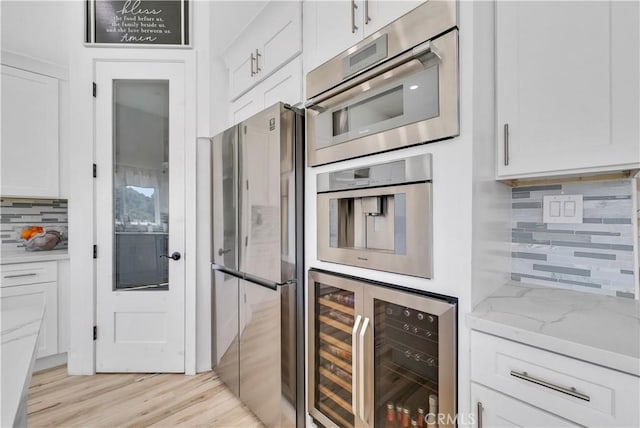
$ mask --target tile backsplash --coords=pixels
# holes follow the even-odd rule
[[[0,235],[2,252],[24,250],[24,244],[20,237],[21,230],[27,226],[41,226],[46,229],[58,230],[62,236],[62,241],[57,245],[56,249],[66,248],[68,244],[68,213],[67,200],[51,199],[38,199],[10,198],[2,197],[0,201]]]
[[[512,280],[622,297],[634,298],[636,288],[634,272],[634,213],[632,195],[633,187],[631,179],[620,180],[568,183],[512,188]],[[584,210],[582,224],[543,224],[542,203],[544,195],[579,194],[583,195]]]

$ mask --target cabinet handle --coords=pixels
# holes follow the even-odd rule
[[[370,16],[369,15],[369,0],[364,0],[364,9],[365,21],[365,25],[369,23],[371,20]]]
[[[508,123],[505,123],[503,133],[504,131],[504,165],[507,166],[509,165],[509,127]]]
[[[359,412],[360,418],[366,422],[365,417],[365,407],[364,386],[365,372],[364,368],[365,362],[364,360],[365,356],[364,346],[364,342],[366,331],[369,325],[369,318],[365,317],[360,331],[359,338],[358,369],[359,367],[359,389],[358,394],[359,408]]]
[[[255,59],[256,63],[256,74],[260,72],[261,70],[259,63],[259,59],[261,56],[258,49],[256,49],[256,55]]]
[[[482,417],[483,409],[484,411],[482,403],[479,400],[477,403],[477,428],[482,428],[483,424]]]
[[[258,73],[254,71],[254,62],[258,61],[257,60],[257,58],[255,58],[253,52],[250,54],[251,68],[251,72],[250,76],[253,77],[253,76]]]
[[[516,371],[510,371],[510,375],[523,380],[557,391],[585,401],[591,401],[589,396],[576,391],[576,388],[572,387],[568,388],[555,385],[545,381],[528,375],[526,371],[521,373]]]
[[[357,8],[357,4],[356,6],[355,0],[351,0],[351,15],[352,29],[352,33],[356,33],[356,32],[358,29],[355,22],[355,11]]]
[[[357,416],[357,400],[356,393],[358,384],[357,383],[357,345],[356,338],[359,327],[362,319],[361,315],[357,315],[352,331],[352,392],[352,412],[356,418]]]
[[[9,275],[5,275],[4,278],[13,278],[26,277],[35,276],[38,274],[36,273],[27,273],[23,274],[19,274]]]

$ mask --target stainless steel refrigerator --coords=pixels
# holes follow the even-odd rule
[[[214,137],[212,151],[213,273],[213,366],[218,375],[267,426],[304,426],[304,406],[303,267],[303,184],[304,168],[303,117],[301,113],[283,104],[278,103]]]

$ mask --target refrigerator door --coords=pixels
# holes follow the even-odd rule
[[[295,318],[295,307],[289,304],[289,293],[295,293],[295,287],[291,285],[278,286],[275,290],[249,281],[241,280],[240,290],[240,398],[247,406],[267,427],[294,427],[296,423],[295,398],[295,379],[290,383],[290,369],[295,363],[295,352],[292,361],[289,345],[295,346],[295,325],[292,331],[289,327],[288,320]]]
[[[212,178],[213,246],[212,250],[214,263],[230,270],[237,271],[238,267],[238,216],[237,179],[238,175],[237,148],[238,144],[237,127],[233,127],[213,138],[212,149]],[[239,395],[240,382],[239,375],[239,285],[241,279],[214,269],[213,304],[212,316],[215,333],[213,337],[215,353],[212,363],[220,377],[235,394]]]
[[[251,276],[275,283],[283,283],[294,277],[293,270],[295,263],[295,246],[290,250],[290,240],[294,239],[295,234],[292,229],[295,223],[293,215],[295,203],[293,157],[293,113],[279,103],[246,120],[239,125],[239,145],[240,175],[239,183],[240,205],[240,271]]]
[[[214,337],[216,354],[213,363],[216,372],[233,393],[239,396],[240,390],[239,355],[239,291],[240,279],[219,271],[214,271],[215,284],[214,291],[214,307],[213,314],[215,329]]]
[[[233,127],[214,137],[212,147],[212,178],[213,246],[212,250],[214,263],[234,271],[238,271],[238,160],[237,156],[238,138],[237,127]]]

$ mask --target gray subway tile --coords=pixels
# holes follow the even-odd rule
[[[632,224],[632,222],[630,218],[603,218],[603,223],[606,224]]]
[[[610,196],[583,196],[583,200],[587,201],[590,200],[622,200],[631,199],[631,195],[614,195]]]
[[[27,203],[15,202],[11,205],[14,207],[32,208],[32,203]]]
[[[616,255],[614,254],[594,253],[577,251],[573,253],[575,257],[590,258],[596,259],[611,260],[616,260]]]
[[[611,248],[614,250],[625,251],[633,251],[634,248],[633,245],[627,245],[611,244]]]
[[[546,261],[547,259],[547,255],[545,254],[532,253],[524,252],[512,252],[512,257],[514,258],[518,258],[536,260]]]
[[[583,219],[583,223],[587,223],[600,224],[602,223],[602,218],[592,218],[584,217]]]
[[[521,280],[521,276],[517,274],[512,273],[511,276],[511,280],[515,281],[519,281]]]
[[[521,192],[541,191],[552,190],[562,190],[562,185],[558,184],[553,184],[555,185],[546,185],[532,186],[516,187],[512,189],[512,193]]]
[[[516,224],[518,228],[529,229],[538,229],[545,230],[547,229],[547,225],[543,223],[529,222],[517,222]]]
[[[630,275],[634,275],[634,271],[633,270],[621,269],[620,272],[622,274]]]
[[[584,235],[589,235],[608,236],[621,236],[621,232],[614,232],[594,231],[575,231],[575,234]]]
[[[617,297],[628,298],[634,299],[635,298],[635,294],[633,293],[624,292],[620,291],[616,291],[616,295]]]
[[[515,202],[513,203],[512,204],[512,209],[521,209],[538,208],[542,208],[542,202]]]
[[[591,271],[584,269],[579,269],[560,266],[546,265],[533,264],[533,270],[541,271],[546,272],[559,273],[580,276],[587,277],[591,276]]]
[[[592,243],[577,242],[565,241],[557,241],[553,240],[555,241],[551,241],[551,245],[559,246],[582,248],[606,249],[612,249],[612,244]]]
[[[599,284],[589,283],[571,280],[561,279],[560,278],[558,282],[567,284],[583,286],[593,288],[601,288],[603,287]]]
[[[530,192],[516,192],[512,193],[512,199],[526,199],[530,198]]]

